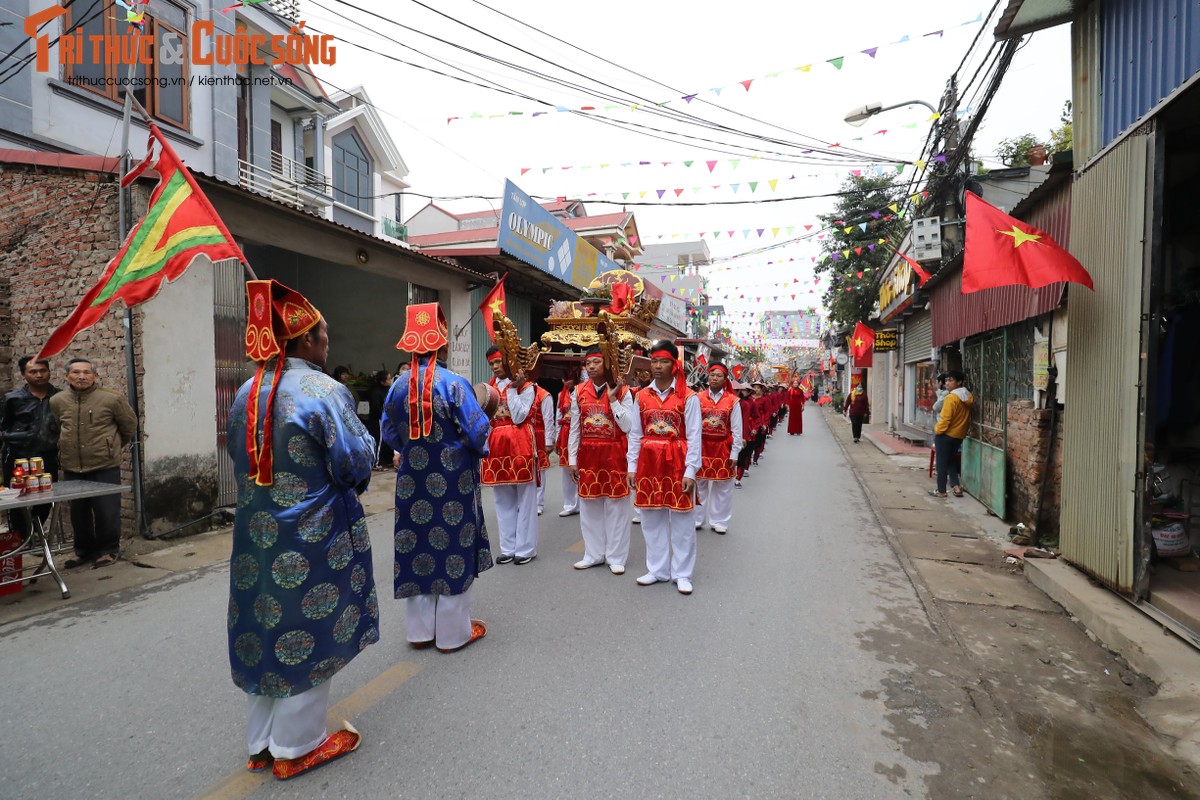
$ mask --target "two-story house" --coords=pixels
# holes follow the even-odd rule
[[[2,51],[14,50],[19,60],[0,68],[0,163],[0,324],[0,389],[15,383],[15,358],[38,350],[52,329],[68,315],[120,247],[120,233],[139,218],[155,181],[143,178],[135,187],[125,228],[118,221],[116,183],[122,139],[122,106],[127,85],[192,172],[243,250],[257,278],[275,278],[307,294],[329,320],[332,335],[331,364],[347,364],[357,373],[394,368],[407,303],[440,300],[453,326],[470,318],[470,290],[485,280],[467,268],[417,253],[403,241],[401,203],[407,170],[378,109],[361,87],[329,94],[312,69],[300,64],[224,64],[208,57],[218,36],[288,36],[295,3],[266,3],[230,9],[209,0],[150,0],[143,29],[153,63],[129,68],[109,62],[92,33],[127,41],[135,35],[109,4],[74,3],[60,10],[45,0],[0,0],[0,36]],[[237,263],[195,264],[184,276],[132,311],[133,369],[127,369],[121,304],[55,360],[55,371],[73,355],[95,358],[105,385],[124,393],[134,384],[142,426],[140,505],[147,533],[177,528],[233,502],[236,492],[224,439],[225,416],[236,389],[248,374],[243,352],[245,274]],[[127,145],[135,160],[145,153],[148,125],[135,113]],[[23,33],[26,16],[46,15],[33,40]],[[44,37],[48,58],[44,70],[37,64],[37,37]],[[456,352],[456,369],[470,364],[469,343]],[[318,66],[336,80],[336,65]]]

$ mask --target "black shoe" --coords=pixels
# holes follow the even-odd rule
[[[506,564],[514,562],[516,556],[503,554],[497,558],[495,562],[497,564]]]
[[[528,556],[514,558],[516,559],[512,562],[516,565],[523,565],[527,564],[531,562],[536,558],[536,554]]]

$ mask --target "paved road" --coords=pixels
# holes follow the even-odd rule
[[[735,519],[728,536],[702,531],[693,596],[681,596],[670,585],[636,586],[645,554],[637,527],[627,575],[570,569],[582,550],[577,517],[559,520],[559,470],[552,469],[538,559],[529,565],[495,567],[476,584],[475,613],[489,622],[489,637],[459,655],[406,649],[401,603],[384,600],[381,640],[335,678],[331,694],[366,737],[358,754],[287,784],[243,772],[245,700],[229,680],[225,636],[228,568],[218,565],[16,623],[0,629],[0,674],[4,675],[0,764],[3,797],[139,798],[250,797],[487,798],[880,798],[924,796],[924,777],[940,768],[904,757],[884,703],[900,672],[919,667],[895,656],[896,640],[918,644],[931,634],[914,591],[882,535],[839,448],[813,407],[803,438],[778,434],[735,498]],[[391,515],[378,515],[370,524],[383,597],[390,596]]]

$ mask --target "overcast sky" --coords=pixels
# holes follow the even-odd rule
[[[995,24],[970,22],[992,10],[991,0],[846,0],[842,2],[744,2],[720,6],[623,0],[581,4],[528,0],[431,0],[425,7],[411,0],[354,0],[362,12],[336,0],[301,0],[307,25],[338,36],[337,64],[317,72],[333,89],[362,85],[381,113],[407,165],[413,192],[432,196],[451,211],[486,210],[488,197],[498,203],[505,177],[536,197],[582,197],[590,214],[609,213],[631,202],[644,245],[704,237],[718,263],[707,271],[713,301],[724,304],[736,334],[757,328],[757,311],[819,306],[822,286],[813,284],[812,260],[821,245],[816,239],[730,260],[793,237],[833,207],[833,199],[783,200],[835,191],[851,169],[872,170],[874,160],[916,160],[929,130],[929,111],[919,105],[887,112],[854,129],[842,120],[849,109],[872,102],[892,104],[916,98],[937,105],[948,79],[983,29],[960,76],[966,83],[984,60]],[[973,145],[976,157],[988,162],[1000,139],[1030,132],[1045,138],[1071,94],[1068,25],[1032,36],[1017,55]],[[519,93],[543,100],[550,106],[398,63],[388,56],[463,76],[434,57]],[[735,129],[720,132],[627,108],[634,97]],[[590,88],[566,88],[454,48],[451,43]],[[822,148],[835,143],[870,156],[842,162]],[[585,107],[610,124],[553,109]],[[960,108],[978,103],[975,86],[961,99]],[[404,215],[415,213],[425,200],[408,198]],[[666,135],[627,127],[635,124],[669,130]],[[569,70],[616,88],[602,88]]]

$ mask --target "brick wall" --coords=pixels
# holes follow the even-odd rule
[[[1022,522],[1031,528],[1036,528],[1034,518],[1043,481],[1046,481],[1039,534],[1043,539],[1054,539],[1058,536],[1061,487],[1064,417],[1064,412],[1058,411],[1053,456],[1048,473],[1046,469],[1046,458],[1050,440],[1051,411],[1047,409],[1035,409],[1031,400],[1017,400],[1009,403],[1007,409],[1007,464],[1008,518],[1013,523]]]
[[[16,358],[37,352],[57,325],[66,319],[87,290],[96,283],[118,248],[118,186],[112,174],[61,167],[7,162],[0,166],[0,388],[5,392],[22,383],[16,371]],[[52,383],[66,389],[64,369],[69,358],[80,356],[93,360],[101,385],[127,397],[123,317],[126,307],[117,301],[97,324],[76,337],[67,350],[51,359]],[[134,535],[132,493],[123,496],[124,536]],[[140,216],[145,210],[149,192],[142,186],[133,191],[133,214]],[[125,484],[131,484],[130,456],[126,454],[122,471]],[[134,342],[140,342],[140,314],[134,309]],[[141,374],[139,346],[135,348],[135,361]]]

